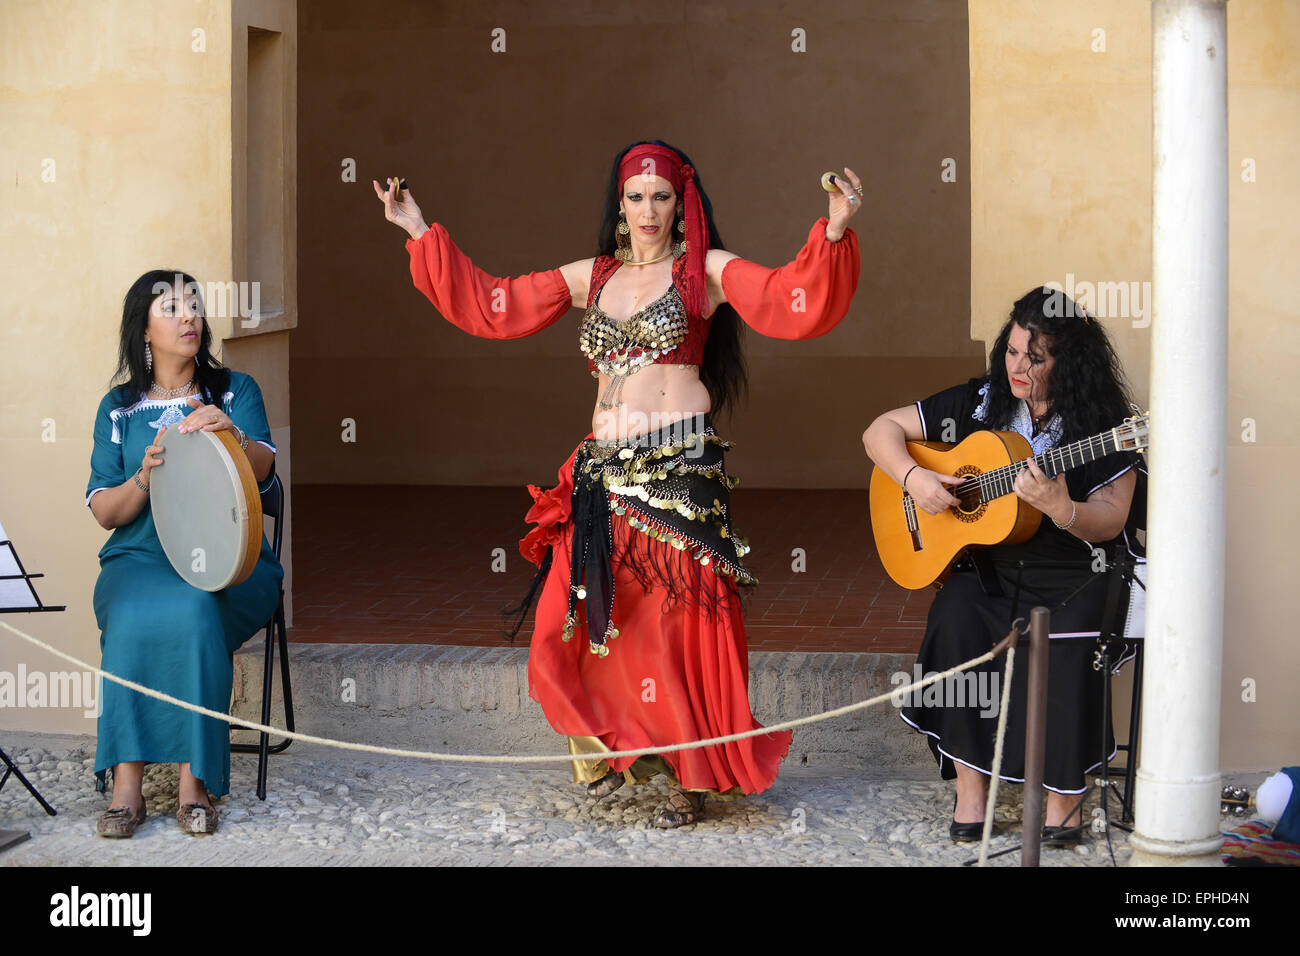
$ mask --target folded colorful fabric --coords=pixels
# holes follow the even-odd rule
[[[1257,820],[1246,823],[1227,832],[1221,856],[1223,864],[1235,866],[1300,866],[1300,845],[1284,842],[1273,837],[1270,825],[1263,821]]]

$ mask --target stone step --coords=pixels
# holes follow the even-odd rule
[[[551,728],[537,703],[528,696],[526,648],[493,648],[434,645],[322,644],[290,643],[292,691],[297,731],[329,738],[412,749],[473,754],[544,754],[564,751],[564,743]],[[909,654],[871,653],[792,653],[758,652],[750,654],[750,703],[756,718],[765,725],[829,710],[891,690],[890,675],[911,672],[915,658]],[[891,702],[796,729],[787,762],[805,766],[936,768],[924,739],[903,723]],[[261,640],[252,640],[235,655],[233,714],[250,719],[260,718],[263,653]],[[272,725],[284,726],[278,662],[273,687]],[[253,732],[240,732],[236,740],[255,740]]]

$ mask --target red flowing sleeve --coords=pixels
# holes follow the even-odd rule
[[[512,278],[500,278],[488,274],[476,266],[453,242],[444,226],[435,222],[418,240],[408,239],[405,246],[411,257],[410,268],[414,284],[446,319],[471,335],[494,339],[512,339],[527,336],[546,328],[558,320],[572,305],[570,291],[559,268]]]
[[[723,269],[721,283],[728,300],[745,323],[763,335],[784,339],[810,339],[827,333],[844,318],[857,287],[860,269],[860,258],[857,235],[848,228],[838,242],[831,242],[825,237],[826,217],[822,217],[813,225],[806,242],[793,262],[773,270],[741,258],[731,259]]]

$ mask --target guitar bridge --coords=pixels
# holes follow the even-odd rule
[[[908,493],[904,492],[903,497],[903,508],[910,537],[914,552],[922,551],[922,546],[914,499]]]

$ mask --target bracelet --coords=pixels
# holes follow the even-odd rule
[[[239,443],[241,449],[246,451],[249,441],[245,432],[239,427],[239,426],[231,424],[237,434]]]
[[[914,463],[914,465],[907,471],[901,484],[901,487],[905,492],[906,488],[906,481],[907,479],[915,468],[919,467],[919,463]]]
[[[137,469],[137,472],[132,475],[133,482],[142,490],[147,494],[149,493],[149,486],[141,482],[140,477],[142,471],[142,467]]]
[[[1068,531],[1074,524],[1077,518],[1077,505],[1072,499],[1072,514],[1070,519],[1067,523],[1063,525],[1056,521],[1054,517],[1051,519],[1057,528],[1064,531]]]

